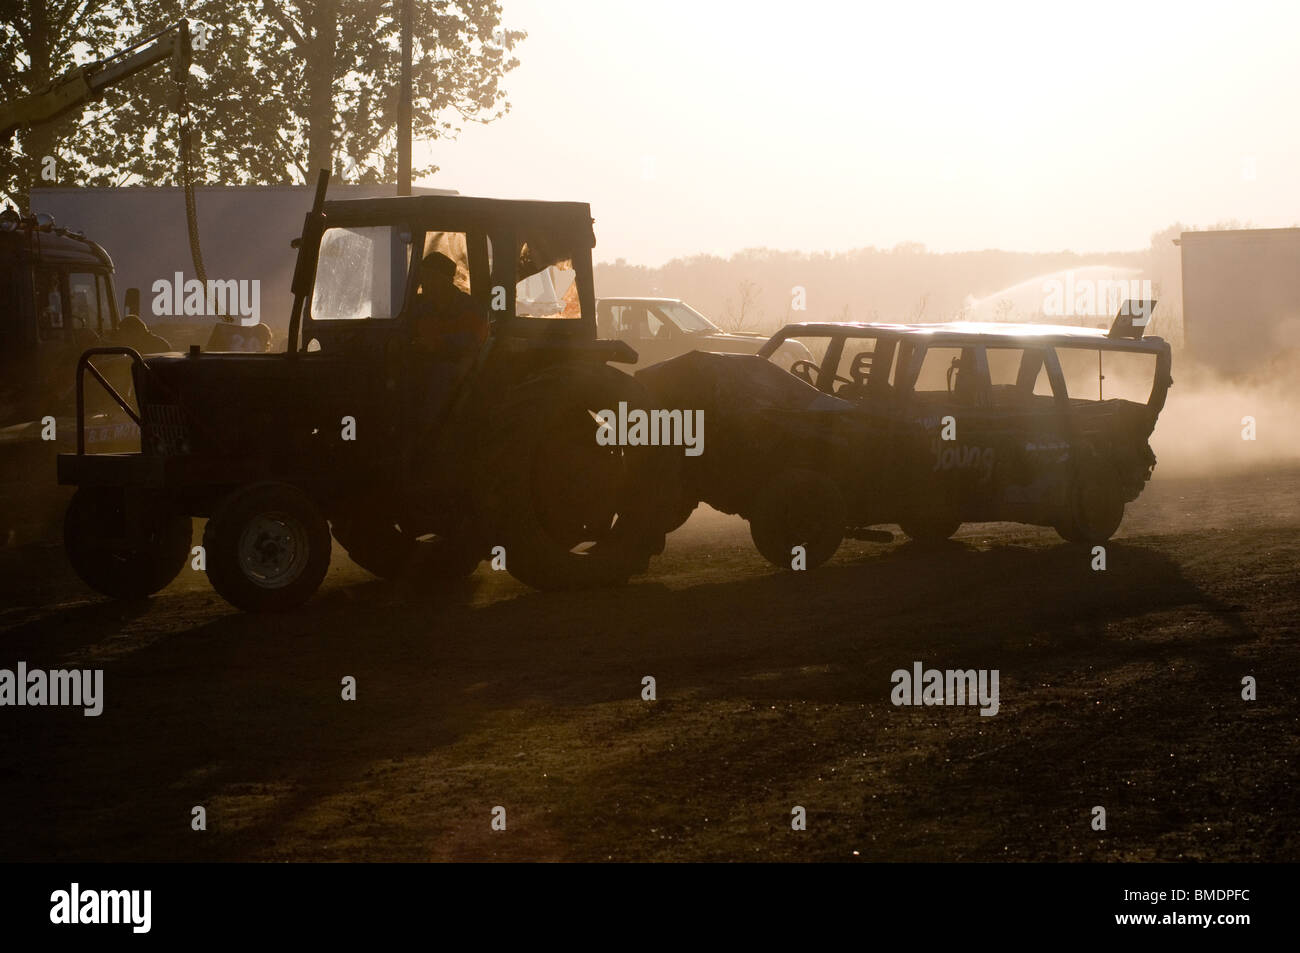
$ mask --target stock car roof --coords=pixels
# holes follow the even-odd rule
[[[954,322],[935,324],[808,323],[788,325],[777,333],[784,337],[815,336],[873,336],[883,334],[901,337],[924,337],[936,342],[967,342],[980,339],[1011,341],[1033,340],[1037,343],[1083,346],[1099,345],[1111,349],[1117,349],[1154,352],[1167,347],[1166,341],[1158,337],[1137,339],[1108,337],[1107,329],[1072,326],[976,322]]]

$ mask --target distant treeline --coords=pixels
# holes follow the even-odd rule
[[[727,330],[770,331],[786,323],[813,320],[907,322],[956,320],[969,298],[983,298],[1022,281],[1068,268],[1102,265],[1151,269],[1153,250],[1176,253],[1165,232],[1153,237],[1153,249],[1099,254],[1010,252],[995,250],[937,254],[916,243],[888,249],[867,248],[835,253],[806,253],[760,249],[745,250],[726,259],[706,254],[675,260],[655,268],[628,264],[623,259],[595,266],[597,295],[638,295],[682,298]],[[806,310],[796,309],[799,288],[804,289]]]

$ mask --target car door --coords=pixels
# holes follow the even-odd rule
[[[1069,446],[1065,427],[1063,387],[1053,351],[1047,347],[1010,341],[983,345],[978,350],[988,391],[977,407],[967,415],[972,437],[990,459],[986,466],[981,458],[981,481],[976,485],[983,519],[1041,522],[1060,504],[1064,490]]]
[[[925,512],[941,506],[963,521],[978,521],[990,507],[996,451],[989,438],[988,373],[981,347],[962,341],[917,344],[911,358],[910,381],[903,395],[903,408],[896,443],[901,483],[899,491],[904,509]]]

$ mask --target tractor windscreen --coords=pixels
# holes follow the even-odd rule
[[[403,232],[394,226],[368,227],[340,227],[327,229],[322,237],[311,304],[311,318],[316,321],[382,319],[392,318],[401,307],[410,245],[403,242]]]

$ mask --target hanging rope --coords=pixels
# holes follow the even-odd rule
[[[201,251],[193,177],[193,132],[190,117],[186,86],[183,80],[179,91],[180,171],[184,195],[189,243],[195,274],[198,280],[206,287],[206,274]],[[223,320],[230,321],[230,316],[223,315]]]

